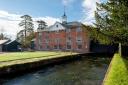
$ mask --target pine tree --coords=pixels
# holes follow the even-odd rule
[[[109,0],[105,3],[97,3],[97,9],[95,13],[96,24],[95,22],[95,24],[96,28],[92,30],[95,31],[95,38],[97,38],[100,42],[105,43],[110,43],[119,44],[119,48],[120,54],[121,56],[121,45],[128,45],[128,0]]]
[[[22,31],[21,29],[19,33],[17,33],[17,40],[21,43],[24,48],[29,48],[30,46],[31,41],[34,37],[34,26],[33,21],[31,16],[27,15],[24,15],[20,17],[23,19],[19,24],[20,27],[23,27]]]

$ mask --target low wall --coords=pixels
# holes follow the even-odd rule
[[[114,54],[99,53],[88,53],[84,54],[79,54],[71,55],[60,57],[55,58],[51,59],[47,59],[34,62],[32,62],[21,64],[17,64],[9,66],[1,67],[0,70],[0,78],[5,78],[3,77],[7,78],[5,77],[11,77],[24,74],[30,72],[41,69],[42,67],[51,66],[57,64],[66,63],[64,62],[76,60],[82,58],[82,57],[91,56],[98,57],[102,57],[103,54],[103,58],[105,54],[107,58],[109,54],[111,58],[112,55]]]
[[[21,64],[17,64],[9,66],[1,67],[0,70],[0,78],[3,78],[6,77],[4,78],[8,77],[20,75],[28,72],[33,72],[31,71],[37,70],[41,68],[49,65],[53,65],[63,63],[67,61],[69,61],[80,58],[80,55],[78,54],[76,55],[71,55],[60,57],[55,58],[51,59],[41,60],[40,61],[32,62]]]

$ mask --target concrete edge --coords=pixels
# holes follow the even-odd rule
[[[0,68],[0,78],[4,77],[8,76],[7,77],[11,75],[11,76],[19,74],[18,75],[20,74],[18,73],[23,74],[27,72],[31,72],[39,68],[40,68],[50,65],[54,65],[62,63],[69,61],[74,61],[72,60],[84,57],[82,55],[88,56],[89,55],[96,55],[96,53],[86,53],[88,54],[82,53],[84,54],[79,54],[65,55],[61,57],[57,57],[52,59],[47,59],[33,62],[29,62],[25,63],[17,64],[12,65],[3,67],[4,68]],[[101,55],[100,53],[99,55]]]
[[[62,63],[66,61],[76,59],[80,57],[80,55],[79,54],[76,54],[72,55],[68,55],[60,57],[58,57],[50,59],[41,60],[33,62],[28,62],[19,64],[15,64],[13,65],[7,66],[0,68],[0,78],[3,77],[10,76],[11,75],[15,75],[22,72],[22,73],[26,72],[25,73],[28,71],[29,72],[30,71],[31,73],[31,70],[34,70],[44,66],[50,65],[54,65],[60,63]]]

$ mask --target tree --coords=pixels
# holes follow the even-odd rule
[[[38,29],[42,30],[46,28],[47,26],[46,22],[42,20],[38,20],[40,21],[37,21],[38,25]]]
[[[100,42],[104,43],[111,44],[109,43],[119,44],[119,52],[121,56],[121,45],[128,45],[128,23],[127,25],[128,21],[128,0],[109,0],[105,3],[97,3],[97,9],[95,13],[95,17],[96,21],[95,25],[96,27],[97,28],[93,29],[96,40],[97,38]]]
[[[12,38],[8,36],[5,32],[4,28],[1,28],[0,31],[0,40],[8,39]]]
[[[20,27],[23,27],[23,31],[22,29],[18,34],[17,32],[17,39],[23,46],[23,47],[27,48],[30,47],[31,40],[34,38],[34,28],[33,30],[34,26],[33,21],[31,16],[27,15],[24,15],[20,17],[23,19],[19,24]]]

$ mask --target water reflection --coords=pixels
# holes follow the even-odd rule
[[[76,61],[71,62],[66,64],[58,65],[54,65],[56,66],[46,68],[36,72],[32,73],[19,77],[9,80],[5,83],[2,85],[101,85],[102,79],[103,81],[104,75],[105,73],[107,68],[110,61],[110,59],[108,58],[86,58]]]

